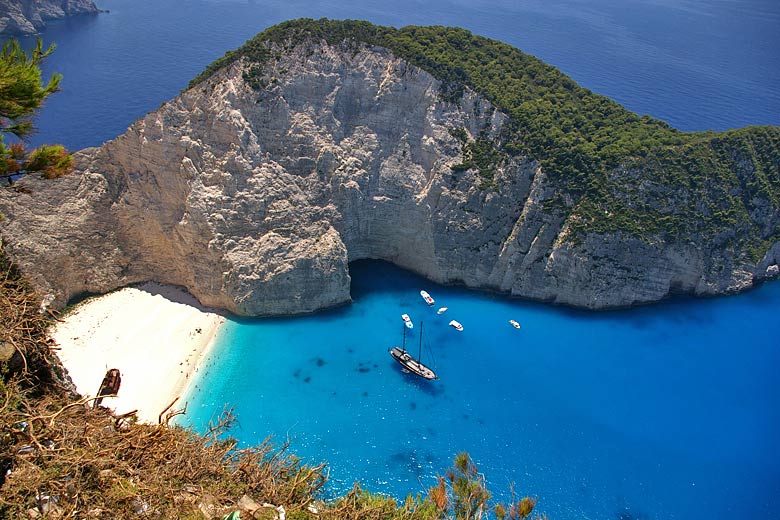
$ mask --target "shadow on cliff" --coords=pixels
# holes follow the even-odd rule
[[[134,288],[147,293],[153,296],[160,296],[166,300],[195,308],[203,312],[210,312],[225,317],[234,317],[227,311],[204,306],[192,295],[184,288],[179,286],[165,285],[154,282],[146,282],[142,284],[133,286]]]

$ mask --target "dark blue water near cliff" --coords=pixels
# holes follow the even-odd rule
[[[247,444],[269,435],[290,436],[296,451],[311,461],[327,460],[331,465],[332,493],[347,488],[358,478],[370,489],[400,495],[427,487],[458,450],[470,450],[498,494],[514,481],[518,491],[539,496],[539,508],[557,519],[676,519],[777,518],[780,510],[780,340],[780,284],[769,284],[742,296],[708,300],[681,300],[634,310],[593,314],[440,287],[383,264],[365,263],[352,266],[354,305],[305,318],[229,321],[192,395],[190,421],[200,428],[223,402],[235,403],[241,426],[234,432]],[[63,90],[51,99],[37,121],[40,131],[32,142],[61,142],[71,148],[97,145],[121,133],[130,123],[180,91],[205,65],[273,23],[297,17],[359,18],[390,25],[423,24],[458,25],[514,45],[553,64],[590,89],[613,98],[636,112],[650,114],[685,130],[726,129],[752,124],[780,124],[780,4],[774,0],[628,0],[494,1],[432,0],[364,1],[97,0],[109,13],[51,24],[43,39],[59,44],[45,69],[64,73]],[[426,358],[435,364],[442,380],[424,385],[401,373],[385,350],[400,340],[400,313],[426,322]],[[442,317],[430,312],[417,293],[423,286],[451,310]],[[445,325],[455,317],[467,327],[461,335]],[[524,324],[520,332],[507,325],[511,317]],[[419,324],[408,339],[417,342]]]

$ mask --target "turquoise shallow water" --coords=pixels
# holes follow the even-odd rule
[[[780,504],[780,384],[776,375],[780,362],[779,283],[767,284],[745,295],[705,300],[678,300],[632,310],[592,313],[438,286],[382,262],[359,262],[351,265],[353,304],[316,315],[282,319],[230,320],[194,385],[186,422],[200,429],[226,404],[233,404],[240,424],[233,433],[249,445],[273,434],[280,441],[290,437],[295,451],[311,462],[329,461],[332,481],[328,492],[342,492],[358,479],[370,490],[402,496],[432,485],[434,475],[444,470],[458,450],[470,451],[498,495],[514,483],[518,491],[539,496],[539,508],[557,519],[596,518],[774,518]],[[403,373],[386,351],[401,341],[401,313],[408,313],[417,324],[409,337],[410,350],[416,351],[420,320],[425,322],[423,359],[434,366],[441,380],[428,383]],[[425,287],[438,301],[432,310],[418,294]],[[464,323],[462,334],[446,325],[451,318]],[[439,304],[450,307],[442,317],[434,313]],[[522,323],[519,332],[508,324],[511,317]]]

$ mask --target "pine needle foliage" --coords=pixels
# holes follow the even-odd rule
[[[59,89],[61,75],[53,74],[47,82],[43,81],[40,65],[55,49],[53,44],[44,51],[42,42],[39,38],[34,49],[28,54],[15,39],[10,39],[4,44],[0,53],[0,180],[11,184],[15,178],[25,174],[40,172],[47,178],[55,178],[69,172],[74,164],[72,158],[62,145],[44,145],[30,152],[26,151],[22,142],[5,143],[3,135],[9,135],[22,140],[34,131],[32,119],[47,97]]]

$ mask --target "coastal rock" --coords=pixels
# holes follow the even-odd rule
[[[81,14],[97,14],[99,10],[92,0],[0,0],[0,34],[9,35],[30,35],[38,33],[45,28],[46,21],[59,19],[69,16]]]
[[[251,515],[263,507],[263,506],[255,501],[250,497],[245,494],[239,500],[237,505],[241,510],[245,511]]]
[[[468,88],[455,102],[443,98],[439,80],[380,47],[364,45],[354,48],[308,43],[270,49],[275,56],[259,75],[254,65],[241,58],[130,126],[126,133],[98,148],[81,151],[75,174],[51,182],[28,176],[13,189],[0,190],[1,231],[7,251],[56,307],[78,294],[103,292],[147,279],[185,287],[204,304],[247,316],[309,312],[350,301],[348,262],[360,259],[384,259],[440,283],[455,283],[519,296],[596,309],[656,301],[672,293],[713,294],[738,291],[752,286],[755,277],[768,275],[767,266],[780,261],[780,247],[770,248],[760,263],[751,262],[698,236],[683,240],[643,239],[621,232],[572,234],[573,218],[549,206],[559,193],[538,161],[523,155],[508,156],[497,165],[489,183],[476,167],[462,168],[465,141],[500,140],[509,118]],[[777,228],[778,211],[769,209],[764,217],[767,229]]]

